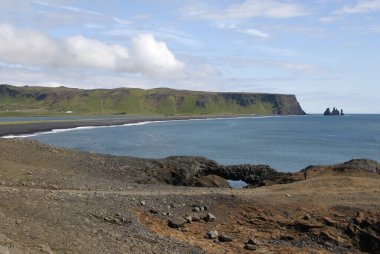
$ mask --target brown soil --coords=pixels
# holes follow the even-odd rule
[[[380,178],[378,174],[361,172],[357,174],[350,172],[316,174],[305,180],[287,184],[268,186],[252,189],[206,188],[178,187],[160,184],[137,184],[145,174],[137,175],[136,168],[151,167],[152,161],[126,157],[114,157],[54,148],[30,141],[0,139],[0,253],[364,253],[379,253],[380,233]],[[215,222],[202,221],[185,224],[189,231],[168,228],[168,221],[171,217],[197,214],[201,215],[209,211],[217,217]],[[210,229],[233,237],[233,242],[215,243],[204,236]],[[244,249],[244,241],[254,238],[260,241],[255,252]],[[206,205],[209,210],[196,213],[191,211],[193,205]]]

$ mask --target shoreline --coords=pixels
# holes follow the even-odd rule
[[[42,133],[46,133],[58,130],[58,131],[65,130],[74,130],[78,128],[90,128],[113,127],[134,124],[139,124],[159,122],[174,121],[197,120],[209,120],[228,119],[251,118],[282,117],[280,116],[292,116],[290,115],[215,115],[209,115],[205,116],[159,116],[119,118],[106,118],[96,119],[74,120],[62,120],[40,121],[34,121],[18,123],[13,121],[11,124],[0,124],[0,138],[4,138],[23,137],[23,135],[37,135]]]

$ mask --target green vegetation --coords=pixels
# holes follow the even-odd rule
[[[0,116],[41,116],[74,114],[79,115],[112,115],[117,114],[140,115],[197,115],[256,114],[261,115],[294,114],[298,115],[304,113],[294,95],[259,94],[253,93],[221,93],[175,90],[164,88],[160,88],[148,90],[129,88],[107,89],[86,90],[62,87],[57,88],[37,87],[18,87],[7,85],[0,85]]]

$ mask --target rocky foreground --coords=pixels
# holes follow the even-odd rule
[[[333,166],[311,166],[297,173],[291,174],[280,173],[268,166],[256,165],[223,166],[205,158],[177,157],[155,160],[94,154],[50,147],[36,142],[16,139],[0,140],[0,253],[380,253],[380,164],[370,160],[355,160]],[[249,185],[249,189],[229,189],[225,179],[245,180]]]

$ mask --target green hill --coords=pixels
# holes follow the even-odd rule
[[[161,88],[147,90],[132,88],[102,89],[87,90],[62,87],[55,88],[27,86],[21,87],[6,85],[0,85],[0,116],[26,116],[49,115],[62,115],[70,113],[78,115],[105,115],[118,114],[141,115],[209,115],[244,114],[273,115],[298,115],[305,114],[294,95],[265,94],[251,93],[224,93],[190,91]]]

